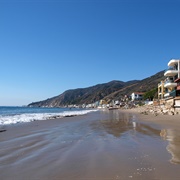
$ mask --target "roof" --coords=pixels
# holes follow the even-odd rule
[[[171,59],[168,64],[168,66],[172,66],[180,61],[177,59]]]
[[[179,83],[180,82],[180,78],[179,78],[174,81],[174,82]]]
[[[135,94],[139,94],[140,95],[144,94],[144,92],[132,92]]]

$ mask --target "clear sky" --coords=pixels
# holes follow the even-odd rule
[[[60,94],[66,90],[70,89],[87,87],[101,83],[117,80],[127,81],[136,79],[141,80],[158,72],[167,68],[167,64],[170,58],[180,58],[180,0],[0,0],[0,105],[25,105],[35,101],[43,100]]]

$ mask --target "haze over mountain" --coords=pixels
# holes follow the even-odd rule
[[[109,83],[97,84],[97,85],[85,88],[81,88],[68,90],[57,96],[50,98],[49,99],[37,102],[33,102],[27,106],[38,107],[55,107],[66,106],[72,104],[80,105],[81,104],[88,104],[93,103],[102,99],[107,100],[105,101],[117,100],[124,96],[125,95],[130,95],[131,93],[136,91],[145,92],[157,87],[157,85],[163,78],[164,80],[164,71],[161,71],[157,73],[156,74],[142,80],[134,80],[126,82],[116,80],[108,82]]]

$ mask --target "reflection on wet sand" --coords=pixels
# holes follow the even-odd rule
[[[112,135],[116,137],[118,137],[122,136],[126,133],[133,131],[140,134],[150,136],[156,136],[158,137],[159,135],[164,138],[163,139],[168,141],[169,143],[166,149],[170,153],[172,157],[170,161],[172,163],[176,164],[180,164],[180,133],[178,130],[174,129],[164,129],[160,130],[146,124],[141,123],[136,121],[136,117],[132,115],[126,114],[121,114],[116,111],[112,111],[112,113],[109,113],[109,117],[105,120],[101,120],[100,122],[104,129],[107,133]],[[136,134],[137,136],[139,135],[137,134]]]
[[[120,113],[117,111],[111,111],[113,112],[109,113],[109,117],[106,118],[108,119],[102,120],[100,121],[99,128],[100,128],[106,131],[107,133],[112,135],[116,137],[119,137],[126,133],[133,132],[137,132],[141,134],[151,136],[155,136],[159,137],[160,131],[160,130],[146,124],[145,124],[138,122],[137,123],[137,118],[133,115]],[[96,122],[96,128],[98,128],[97,122]]]
[[[179,179],[180,175],[179,166],[168,162],[170,155],[166,149],[167,141],[163,141],[160,135],[162,128],[153,124],[139,120],[137,116],[130,113],[123,113],[117,110],[103,112],[99,111],[85,116],[73,117],[64,120],[60,119],[45,121],[37,121],[25,125],[26,128],[21,128],[24,126],[11,127],[5,133],[1,133],[0,142],[0,173],[1,179],[16,179],[20,180],[29,179],[59,179],[63,180],[86,179],[100,180],[111,179],[165,179]],[[170,132],[165,132],[164,138],[169,136],[169,140],[173,137],[169,146],[171,150],[171,147],[177,136]]]
[[[167,150],[172,156],[171,160],[169,161],[172,163],[176,164],[180,164],[180,132],[178,130],[174,129],[163,129],[162,131],[161,129],[160,136],[162,137],[169,142],[168,147],[167,145]]]

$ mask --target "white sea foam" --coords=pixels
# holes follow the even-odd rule
[[[26,113],[18,115],[4,116],[0,116],[0,125],[16,124],[17,123],[29,122],[38,120],[42,120],[53,119],[65,117],[70,116],[74,116],[83,115],[91,112],[98,111],[96,110],[82,110],[80,111],[66,111],[59,113]]]

